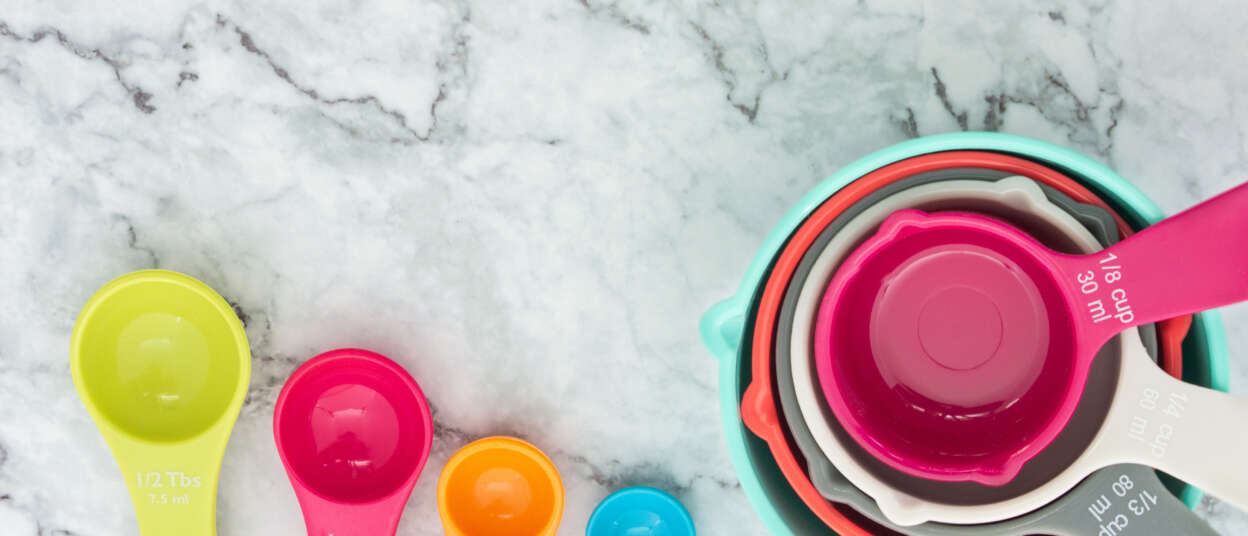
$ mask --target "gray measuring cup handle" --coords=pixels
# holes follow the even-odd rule
[[[912,527],[899,527],[885,519],[870,499],[855,489],[846,490],[842,487],[848,483],[834,477],[825,483],[836,490],[839,496],[849,500],[844,501],[878,522],[895,531],[915,536],[1024,536],[1038,534],[1057,536],[1219,536],[1214,530],[1168,491],[1151,468],[1133,464],[1121,464],[1097,471],[1060,498],[1041,509],[1017,518],[984,525],[955,525],[939,523],[927,523]]]
[[[1097,471],[1069,492],[1041,510],[1007,523],[1030,532],[1066,536],[1218,536],[1214,530],[1168,491],[1151,468],[1133,464],[1120,464]]]

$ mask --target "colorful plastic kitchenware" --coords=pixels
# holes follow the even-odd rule
[[[407,501],[429,455],[433,433],[433,424],[428,404],[416,381],[400,366],[382,355],[367,350],[346,348],[326,352],[307,361],[292,374],[283,387],[275,407],[273,426],[277,449],[301,507],[309,536],[373,536],[394,534]]]
[[[1031,221],[1020,226],[1057,245],[1064,251],[1089,252],[1102,249],[1092,235],[1067,214],[1055,211],[1035,185],[1017,176],[994,183],[958,181],[916,187],[878,201],[849,222],[822,249],[812,269],[812,275],[804,280],[790,321],[782,317],[781,325],[791,325],[791,339],[804,343],[787,345],[791,360],[789,371],[803,424],[811,431],[823,457],[850,476],[855,476],[860,465],[873,476],[918,497],[939,502],[955,500],[961,504],[990,503],[1021,495],[1043,484],[1074,462],[1090,443],[1090,438],[1073,430],[1056,441],[1025,472],[1005,486],[992,487],[970,482],[940,482],[921,479],[899,472],[875,460],[852,444],[845,446],[838,439],[845,433],[822,402],[812,356],[813,323],[823,291],[836,268],[858,243],[872,235],[880,223],[896,210],[918,206],[932,211],[974,206],[978,212],[1018,224],[1043,213],[1044,221]],[[1103,419],[1107,410],[1095,402],[1109,402],[1099,391],[1084,398],[1076,423],[1095,428]],[[1112,362],[1108,361],[1093,372],[1108,380],[1110,391],[1117,374]],[[1122,350],[1117,340],[1101,348],[1106,356],[1118,356]],[[1066,233],[1066,240],[1058,241],[1055,233]],[[844,487],[836,481],[835,490]]]
[[[905,472],[934,480],[972,480],[995,486],[1011,480],[1025,462],[1050,443],[1064,427],[1079,400],[1092,358],[1105,341],[1128,327],[1248,299],[1248,254],[1223,246],[1219,236],[1206,231],[1248,229],[1248,183],[1163,222],[1094,256],[1066,256],[1048,250],[1016,228],[974,215],[945,214],[928,216],[916,211],[897,216],[849,258],[830,285],[821,306],[815,344],[820,380],[831,408],[853,438],[876,457]],[[991,381],[993,388],[967,389]]]
[[[917,206],[933,210],[971,210],[1006,218],[1044,237],[1046,241],[1068,251],[1094,251],[1100,247],[1093,236],[1070,215],[1048,201],[1042,189],[1029,179],[1017,176],[995,182],[972,180],[945,180],[932,184],[922,184],[891,195],[894,186],[903,186],[915,179],[946,178],[937,172],[926,174],[890,184],[857,203],[822,232],[819,239],[831,239],[830,259],[839,262],[850,245],[870,234],[881,219],[896,209]],[[795,404],[784,405],[785,398],[794,403],[793,380],[788,361],[790,333],[781,329],[777,334],[776,354],[786,357],[783,368],[777,368],[777,392],[773,394],[771,384],[755,380],[747,390],[742,405],[742,416],[748,428],[782,448],[792,450],[788,442],[800,443],[811,435]],[[843,480],[824,456],[816,448],[814,452],[803,452],[808,472],[819,490],[819,476],[835,475],[837,480]],[[790,302],[790,309],[781,308],[780,326],[789,326],[794,321]],[[771,367],[766,354],[755,354],[755,367]],[[807,256],[815,256],[830,243],[824,240],[808,251]],[[786,412],[782,423],[774,410],[777,400]],[[814,423],[827,437],[832,436],[828,424]],[[973,494],[975,490],[943,490],[945,495],[955,491],[959,495]],[[787,287],[791,292],[798,290],[801,282],[796,279]],[[806,326],[814,315],[813,307],[802,320]],[[810,342],[809,332],[791,340]],[[815,388],[806,381],[804,388],[814,394]],[[1072,449],[1077,453],[1087,446],[1085,442]],[[825,268],[830,271],[834,264],[825,263]],[[1034,475],[1042,478],[1056,473]],[[854,217],[865,209],[864,217]],[[818,285],[818,280],[806,283]],[[853,218],[846,223],[845,216]],[[881,200],[876,193],[884,194]],[[801,353],[805,347],[795,350]]]
[[[77,392],[116,458],[129,489],[140,534],[151,536],[164,534],[215,535],[215,506],[219,469],[231,431],[245,397],[250,374],[250,352],[243,326],[228,303],[201,281],[179,273],[161,270],[145,270],[124,275],[103,286],[87,301],[74,326],[70,352],[71,368]]]
[[[478,440],[463,447],[449,459],[440,476],[437,493],[439,510],[445,533],[449,536],[553,536],[558,528],[564,508],[564,491],[561,478],[552,462],[535,446],[518,438],[497,436]]]
[[[892,211],[904,208],[931,208],[942,206],[928,202],[944,203],[952,208],[966,210],[991,200],[994,193],[1000,194],[999,186],[967,197],[972,199],[964,204],[947,204],[949,195],[963,180],[996,181],[1008,176],[1002,172],[970,168],[957,168],[920,174],[888,185],[872,193],[840,215],[823,231],[802,258],[787,289],[778,317],[775,352],[777,398],[793,445],[797,448],[815,487],[823,496],[838,502],[857,504],[845,497],[866,499],[864,495],[846,481],[820,449],[800,410],[792,367],[794,353],[801,358],[802,391],[807,395],[809,407],[823,409],[812,415],[827,436],[836,425],[816,394],[818,387],[810,383],[813,373],[810,333],[820,296],[835,269],[852,248],[875,231],[879,223]],[[1080,242],[1074,251],[1093,252],[1118,241],[1119,236],[1111,216],[1101,209],[1076,202],[1052,188],[1041,185],[1045,200],[1067,212],[1092,235],[1094,242]],[[1015,491],[1003,488],[986,488],[973,484],[932,483],[920,481],[941,497],[956,496],[970,498],[985,491],[998,498]],[[1152,356],[1157,357],[1157,343],[1152,326],[1141,327],[1141,337]],[[1024,484],[1034,478],[1046,479],[1050,476],[1033,471],[1028,475],[1020,475],[1015,484]],[[1008,219],[1011,208],[998,200],[995,213]],[[1071,238],[1079,239],[1084,230],[1077,228],[1063,231]],[[949,182],[938,189],[918,189],[935,182]],[[798,300],[805,292],[804,309],[797,315]],[[893,471],[880,463],[868,469]],[[794,330],[795,316],[801,316],[800,330]],[[1049,225],[1062,225],[1062,219],[1050,218]],[[1083,442],[1076,446],[1075,457],[1087,444]],[[839,234],[836,247],[828,247]],[[792,341],[802,341],[796,348]],[[1063,466],[1074,460],[1073,455]]]
[[[1028,161],[994,153],[972,152],[945,152],[925,155],[908,159],[877,169],[850,183],[818,207],[793,235],[780,253],[758,301],[753,340],[754,365],[752,371],[755,386],[772,385],[770,366],[759,361],[758,356],[769,356],[772,348],[777,309],[784,290],[795,266],[819,232],[844,210],[875,190],[919,173],[959,167],[974,167],[1022,175],[1049,185],[1076,199],[1085,200],[1104,206],[1102,202],[1087,190],[1056,171]],[[857,528],[843,513],[828,504],[811,484],[791,452],[783,433],[767,433],[778,429],[778,418],[772,418],[774,407],[770,414],[757,421],[754,431],[764,439],[786,481],[802,501],[826,526],[838,531],[853,531]]]
[[[843,192],[850,184],[876,171],[905,160],[946,151],[978,150],[1021,155],[1048,168],[1059,169],[1098,192],[1134,226],[1142,227],[1164,216],[1157,206],[1132,185],[1106,167],[1078,153],[1037,140],[1003,134],[978,132],[946,134],[907,141],[867,155],[848,165],[815,186],[785,216],[769,234],[752,259],[735,294],[707,311],[700,324],[701,337],[711,354],[718,360],[720,416],[729,453],[743,490],[768,531],[778,535],[832,534],[822,521],[814,515],[788,483],[768,449],[767,444],[748,433],[740,418],[740,401],[746,385],[752,380],[750,365],[759,302],[771,272],[798,229],[833,196]],[[1184,378],[1188,381],[1226,391],[1229,377],[1226,342],[1219,314],[1215,310],[1197,314],[1184,346],[1185,359]],[[1180,484],[1175,490],[1190,508],[1199,502],[1200,490]],[[846,534],[866,534],[855,524],[850,522]],[[800,256],[808,244],[795,248]],[[1097,205],[1105,208],[1104,202],[1097,200]],[[970,167],[984,167],[969,162]]]
[[[1102,470],[1054,503],[1020,518],[977,526],[946,525],[931,523],[904,528],[889,522],[871,498],[855,487],[829,461],[819,445],[831,448],[828,454],[850,473],[863,471],[913,495],[937,502],[955,500],[960,504],[988,503],[1015,497],[1041,486],[1075,461],[1092,439],[1080,431],[1093,430],[1103,421],[1116,380],[1119,344],[1104,345],[1088,386],[1089,393],[1082,400],[1070,427],[1012,482],[1004,487],[989,487],[967,482],[932,482],[900,473],[862,453],[844,451],[855,447],[836,440],[845,435],[818,398],[810,355],[811,325],[821,294],[838,263],[860,242],[872,234],[878,224],[896,209],[917,207],[933,210],[975,206],[981,212],[1011,220],[1011,211],[1021,210],[1028,204],[1025,199],[993,207],[985,205],[992,191],[986,184],[975,188],[986,192],[963,191],[962,180],[913,187],[880,199],[863,199],[871,204],[845,213],[853,218],[847,223],[835,222],[804,257],[786,295],[781,313],[776,355],[778,371],[793,367],[791,376],[778,372],[779,397],[794,441],[807,459],[812,480],[825,497],[852,505],[870,519],[911,535],[1018,535],[1033,534],[1070,535],[1095,534],[1098,523],[1084,512],[1084,502],[1093,502],[1108,484],[1104,480],[1126,474],[1138,491],[1159,497],[1150,508],[1147,524],[1137,522],[1135,533],[1145,530],[1166,530],[1183,526],[1183,534],[1207,534],[1210,528],[1166,491],[1155,474],[1139,466],[1118,466]],[[1072,220],[1049,214],[1049,220],[1077,240],[1077,251],[1098,251],[1101,245]],[[1027,189],[1015,177],[996,183],[997,197],[1026,194]],[[1030,193],[1034,205],[1039,192]],[[805,418],[795,406],[810,413]],[[814,445],[817,434],[823,442]],[[789,344],[802,339],[806,344]]]
[[[1215,241],[1194,236],[1203,228],[1234,229],[1248,224],[1234,214],[1248,199],[1247,186],[1211,200],[1094,256],[1056,255],[1008,225],[970,214],[925,215],[916,211],[898,212],[848,260],[833,280],[820,311],[815,343],[821,385],[834,413],[861,445],[872,440],[874,450],[900,458],[894,433],[945,448],[943,455],[961,467],[934,455],[922,458],[922,471],[958,469],[986,478],[1016,474],[1017,452],[1033,455],[1028,446],[1048,444],[1050,430],[1060,432],[1067,419],[1066,400],[1078,402],[1092,357],[1086,354],[1126,326],[1248,298],[1242,259],[1230,254],[1225,264],[1217,264]],[[1075,466],[1041,488],[1005,506],[978,509],[974,519],[1010,517],[1058,496],[1090,471],[1112,463],[1149,463],[1170,473],[1203,483],[1231,504],[1248,504],[1248,481],[1226,468],[1248,432],[1222,424],[1248,415],[1248,402],[1160,376],[1128,347],[1113,404],[1093,444]],[[953,378],[931,377],[925,382],[895,373],[920,358],[938,361],[946,357],[936,335],[926,330],[924,313],[937,307],[947,331],[973,336],[986,322],[997,322],[993,338],[1050,341],[1026,351],[963,353],[976,357]],[[968,522],[924,505],[890,504],[878,490],[859,485],[887,511],[896,506],[902,515],[889,517],[903,524],[938,514],[941,520]],[[996,378],[1008,388],[990,399],[969,401],[965,393],[952,394],[960,382],[985,382]],[[951,437],[974,432],[997,434],[982,443],[981,454],[970,455]],[[1162,254],[1214,265],[1192,267],[1199,272],[1191,280],[1175,283],[1183,270],[1169,266]],[[979,374],[984,361],[1008,360],[1027,374]],[[976,291],[969,305],[947,300],[950,289]],[[940,423],[914,417],[924,410],[950,416]],[[1188,409],[1202,413],[1201,423],[1178,422]],[[871,333],[887,325],[894,334],[887,344]],[[983,301],[995,306],[995,318],[966,319],[984,315]],[[903,301],[914,314],[896,311]],[[886,428],[877,421],[884,414],[891,422]],[[1014,444],[1003,437],[1031,440]],[[907,347],[916,338],[922,349]]]
[[[678,500],[666,492],[652,487],[637,486],[618,490],[607,497],[596,507],[587,524],[586,536],[695,536],[695,528],[690,514]]]

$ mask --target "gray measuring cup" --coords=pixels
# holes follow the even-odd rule
[[[961,534],[1012,535],[1047,533],[1059,535],[1098,534],[1103,529],[1118,535],[1213,534],[1210,528],[1189,511],[1162,486],[1155,473],[1146,467],[1123,465],[1107,468],[1094,474],[1051,505],[1016,519],[989,524],[970,526],[929,523],[904,529],[887,522],[872,500],[845,480],[822,454],[806,426],[794,398],[789,347],[796,298],[816,259],[836,232],[867,207],[901,190],[932,182],[959,179],[999,180],[1008,174],[982,169],[951,169],[922,174],[892,184],[864,198],[831,223],[810,248],[799,265],[781,308],[776,342],[777,392],[794,441],[806,459],[815,488],[836,502],[846,503],[892,530],[914,535],[950,535]],[[971,483],[940,483],[927,491],[939,500],[977,504],[1027,492],[1067,466],[1074,458],[1057,448],[1048,460],[1037,460],[1041,469],[1046,465],[1058,465],[1047,471],[1032,471],[1004,488],[992,488]],[[1100,208],[1075,202],[1052,188],[1043,187],[1046,198],[1082,223],[1102,245],[1114,244],[1119,238],[1112,216]],[[1115,344],[1103,350],[1115,354],[1113,359],[1098,360],[1092,376],[1107,379],[1111,384],[1100,393],[1110,395],[1117,376],[1119,347]],[[1077,411],[1086,425],[1098,427],[1104,411]],[[1156,358],[1156,331],[1149,329],[1139,331],[1151,355]],[[1077,455],[1087,444],[1076,439],[1065,439],[1066,447]]]

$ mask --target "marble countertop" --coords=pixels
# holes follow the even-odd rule
[[[859,155],[913,136],[969,129],[1015,132],[1074,148],[1111,165],[1172,213],[1248,178],[1248,69],[1248,17],[1239,1],[1049,1],[1041,2],[541,1],[163,2],[97,3],[0,1],[0,445],[0,532],[13,536],[134,534],[134,517],[116,466],[74,392],[66,356],[77,310],[97,287],[123,272],[156,266],[193,274],[237,304],[254,350],[251,388],[222,466],[217,525],[222,535],[300,534],[303,521],[275,451],[270,426],[276,393],[292,369],[320,351],[351,344],[393,356],[419,379],[435,410],[437,434],[429,464],[405,511],[400,535],[439,534],[433,484],[448,455],[471,439],[502,432],[528,438],[552,455],[569,493],[561,534],[580,534],[593,505],[613,488],[642,483],[666,488],[687,503],[703,535],[761,534],[763,530],[738,484],[723,443],[716,403],[716,365],[697,340],[697,318],[710,304],[731,294],[764,235],[809,187]],[[1248,395],[1248,307],[1226,309],[1235,392]],[[1199,511],[1225,534],[1248,534],[1248,515],[1207,497]]]

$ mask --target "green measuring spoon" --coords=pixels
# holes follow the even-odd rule
[[[71,369],[78,394],[109,446],[125,478],[133,502],[140,535],[214,536],[216,495],[220,465],[228,439],[246,394],[250,373],[250,351],[242,325],[228,303],[204,283],[180,273],[161,270],[145,270],[124,275],[103,286],[87,302],[75,323],[70,351]]]

